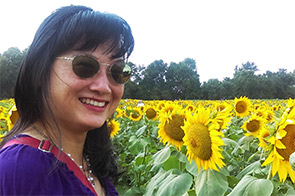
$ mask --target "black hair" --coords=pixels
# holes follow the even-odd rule
[[[59,8],[44,20],[38,29],[32,43],[29,47],[27,55],[21,65],[15,88],[15,103],[20,117],[12,129],[3,140],[0,147],[10,138],[18,134],[38,120],[42,122],[45,127],[49,125],[48,119],[53,119],[53,122],[56,126],[57,130],[59,130],[58,124],[51,109],[48,98],[50,97],[49,88],[51,68],[56,57],[70,50],[87,51],[95,50],[98,47],[107,43],[109,47],[105,53],[112,53],[112,58],[123,57],[126,61],[132,52],[134,47],[134,41],[130,27],[126,21],[120,17],[114,14],[98,12],[84,6],[76,6],[72,5]],[[116,163],[113,155],[113,151],[106,123],[101,127],[88,132],[84,147],[84,154],[88,155],[94,174],[98,177],[100,181],[106,176],[113,177],[116,175]]]

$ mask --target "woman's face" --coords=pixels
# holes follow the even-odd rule
[[[50,105],[59,124],[63,128],[86,131],[95,128],[101,127],[104,123],[115,111],[122,97],[124,90],[124,85],[116,83],[109,78],[107,72],[107,65],[101,65],[97,74],[90,78],[80,78],[72,71],[72,60],[56,59],[52,68],[50,84]],[[106,48],[100,47],[94,51],[88,52],[71,51],[59,56],[62,57],[73,57],[79,55],[93,56],[100,63],[106,63],[111,65],[117,61],[122,61],[122,59],[111,59],[111,54],[104,53]]]

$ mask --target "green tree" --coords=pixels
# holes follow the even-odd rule
[[[209,79],[208,81],[203,83],[202,86],[202,99],[211,100],[217,100],[221,98],[222,97],[221,92],[221,82],[217,79]]]
[[[295,74],[291,73],[287,73],[287,70],[285,69],[279,69],[279,71],[275,73],[268,71],[264,75],[267,79],[268,80],[267,85],[268,83],[268,88],[270,88],[272,92],[272,97],[270,98],[276,98],[280,99],[293,98],[295,97]]]
[[[157,60],[152,63],[142,72],[143,76],[143,80],[139,82],[140,90],[142,97],[142,99],[166,99],[170,97],[169,91],[166,90],[166,80],[167,64],[166,62],[165,64],[163,60]]]
[[[6,51],[0,57],[0,99],[8,98],[12,98],[14,93],[14,88],[16,81],[20,65],[27,51],[28,50],[24,50],[22,53],[18,48],[14,47],[11,47],[13,48],[10,48]]]
[[[258,70],[256,65],[253,63],[247,62],[246,64],[242,64],[242,66],[240,69],[237,65],[235,68],[234,77],[232,81],[233,81],[233,88],[236,97],[244,96],[248,96],[250,98],[256,98],[257,94],[259,91],[257,84],[257,77],[255,76],[255,72]]]
[[[221,90],[221,97],[218,98],[223,99],[234,99],[235,97],[235,95],[233,91],[233,84],[232,79],[231,79],[227,77],[221,82],[220,86]]]
[[[142,95],[140,94],[141,92],[139,84],[141,82],[143,75],[142,77],[142,73],[145,68],[146,67],[141,66],[137,66],[131,62],[128,63],[132,70],[132,74],[130,80],[125,85],[123,98],[138,99],[142,99]]]
[[[199,78],[199,76],[197,72],[195,60],[188,58],[185,59],[185,60],[177,64],[175,63],[170,63],[170,65],[167,70],[166,77],[167,86],[171,95],[170,99],[197,99],[201,97],[201,84]]]

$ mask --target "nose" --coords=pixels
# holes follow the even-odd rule
[[[108,78],[107,70],[107,66],[101,66],[98,74],[97,74],[92,78],[93,80],[89,87],[90,89],[90,90],[99,92],[101,94],[106,94],[111,93],[110,82]]]

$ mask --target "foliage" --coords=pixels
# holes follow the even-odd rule
[[[176,100],[180,99],[184,100],[197,99],[209,100],[232,99],[235,97],[246,96],[252,99],[280,99],[295,98],[295,70],[289,73],[284,69],[280,69],[276,72],[267,71],[261,75],[257,75],[258,67],[252,62],[247,62],[239,67],[238,64],[234,70],[234,78],[224,78],[221,82],[217,79],[210,79],[201,84],[199,75],[197,71],[197,65],[194,59],[187,58],[178,63],[172,62],[169,65],[162,60],[156,60],[147,66],[137,65],[131,62],[128,63],[131,67],[133,71],[132,78],[125,86],[124,98],[151,100]],[[12,98],[14,86],[17,77],[17,73],[22,60],[28,50],[21,51],[17,48],[10,48],[0,56],[0,98]]]
[[[5,52],[4,51],[3,55],[0,55],[0,99],[8,98],[12,98],[13,96],[13,91],[17,76],[18,70],[26,52],[26,50],[22,52],[17,48],[10,48]]]
[[[197,165],[195,161],[190,162],[187,157],[187,149],[184,145],[180,150],[172,145],[162,144],[159,140],[159,135],[158,128],[160,123],[159,116],[163,115],[165,107],[163,105],[173,106],[172,101],[143,101],[143,104],[137,100],[122,100],[120,105],[113,118],[120,123],[120,131],[112,140],[118,160],[121,174],[116,185],[119,195],[143,195],[148,196],[155,195],[160,196],[164,195],[187,196],[227,195],[231,196],[248,195],[260,195],[264,196],[291,195],[295,195],[294,182],[289,176],[282,180],[276,175],[271,174],[272,165],[262,166],[273,147],[271,143],[271,136],[276,136],[276,130],[286,122],[293,127],[295,126],[295,100],[290,99],[288,100],[251,100],[251,110],[248,116],[242,117],[237,116],[235,107],[236,101],[232,100],[218,101],[186,101],[184,100],[174,101],[175,105],[182,106],[185,110],[187,106],[204,107],[210,109],[211,124],[214,119],[224,120],[229,123],[225,126],[221,126],[223,135],[222,139],[224,143],[221,150],[225,166],[217,170],[213,169],[204,169]],[[250,132],[245,130],[243,124],[249,121],[251,115],[259,111],[262,115],[269,111],[274,112],[269,116],[264,117],[269,119],[266,127],[270,134],[269,136],[264,136],[262,141],[268,141],[265,146],[261,146],[261,140],[257,137],[245,134]],[[14,105],[13,99],[0,101],[2,123],[7,124],[11,124],[11,120],[13,113],[10,112]],[[149,119],[145,112],[152,107],[156,112],[158,116],[154,119]],[[294,152],[290,157],[290,164],[294,164],[295,146],[290,145],[290,150]],[[1,126],[0,134],[4,134],[8,131],[7,126]],[[226,105],[226,110],[220,110],[222,104]],[[228,122],[227,118],[224,111],[231,116]],[[138,112],[136,118],[131,117],[136,111]],[[295,128],[288,130],[295,135]],[[245,101],[247,98],[240,98],[239,101]],[[285,137],[281,134],[278,138]],[[162,109],[158,108],[162,105]]]
[[[223,130],[224,136],[223,140],[225,144],[222,152],[226,166],[217,171],[212,169],[198,171],[198,167],[194,161],[189,162],[186,153],[186,149],[184,146],[179,150],[175,147],[171,145],[164,145],[160,143],[157,135],[159,120],[149,120],[143,113],[141,120],[135,122],[129,117],[129,113],[132,108],[140,108],[144,111],[143,106],[137,106],[138,100],[125,100],[122,107],[127,111],[124,117],[116,118],[120,121],[121,127],[121,131],[113,140],[117,150],[116,151],[119,157],[119,163],[121,166],[121,170],[125,171],[119,179],[117,187],[120,195],[144,195],[148,196],[155,195],[174,195],[178,196],[226,195],[263,195],[267,196],[282,195],[291,195],[295,193],[294,185],[288,177],[285,182],[280,182],[278,176],[271,177],[271,167],[263,167],[262,164],[268,155],[267,151],[259,146],[259,140],[252,136],[245,136],[245,130],[241,128],[249,116],[243,118],[235,116],[233,116],[227,128]],[[270,107],[274,107],[276,111],[274,115],[277,120],[279,118],[286,107],[286,101],[280,100],[267,101],[255,100],[251,100],[253,106]],[[214,107],[223,101],[198,101],[193,102],[195,106],[206,105],[206,107]],[[151,105],[155,108],[163,102],[170,102],[168,101],[144,101],[144,105]],[[184,107],[193,103],[190,101],[180,101],[176,102]],[[233,104],[233,100],[226,100],[227,103]],[[162,110],[158,110],[158,115],[161,115]],[[274,125],[275,119],[269,124]]]

